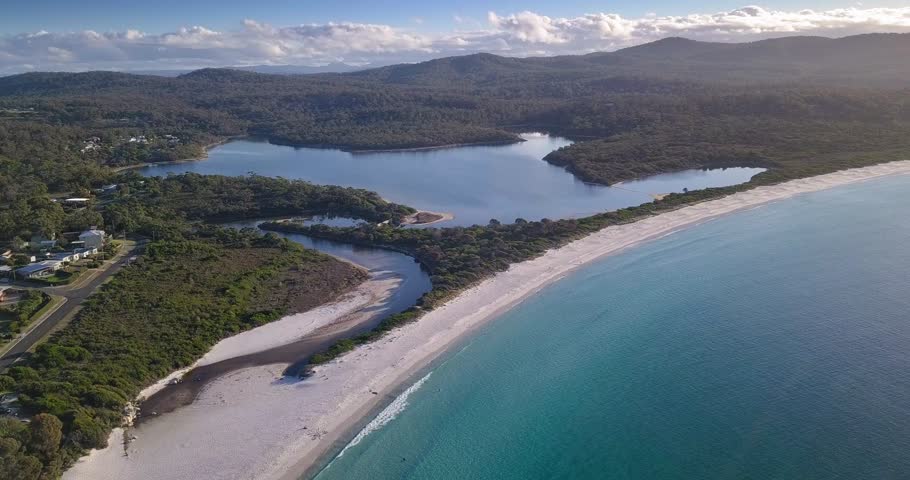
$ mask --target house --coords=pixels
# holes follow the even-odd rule
[[[98,254],[98,248],[92,247],[88,247],[84,248],[77,248],[73,251],[75,257],[77,255],[81,258],[87,258]]]
[[[99,249],[103,248],[105,241],[105,232],[94,227],[91,229],[84,232],[79,235],[79,240],[83,242],[84,248],[92,248]]]
[[[0,251],[0,264],[8,264],[12,262],[12,255],[13,255],[11,250],[2,250],[4,251]]]
[[[4,302],[6,300],[7,294],[9,290],[9,287],[6,287],[0,286],[0,302]]]
[[[55,260],[47,260],[27,265],[16,270],[16,273],[19,277],[27,279],[33,279],[44,278],[52,275],[63,267],[62,262]]]
[[[110,185],[105,185],[100,188],[95,189],[94,192],[98,194],[105,194],[114,192],[118,189],[119,185],[117,184],[108,184]]]
[[[0,279],[6,279],[12,273],[13,269],[13,267],[8,265],[4,265],[0,266]]]
[[[68,198],[64,200],[64,204],[70,206],[83,206],[87,205],[90,200],[89,198],[79,197],[71,197],[73,198]]]
[[[35,251],[46,250],[53,248],[57,245],[57,241],[53,235],[49,238],[42,235],[33,235],[30,240],[29,245],[30,249]]]
[[[74,261],[79,259],[74,257],[73,253],[69,252],[62,252],[56,253],[51,255],[49,259],[55,261],[66,263]]]

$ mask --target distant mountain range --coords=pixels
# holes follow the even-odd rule
[[[295,66],[256,66],[222,69],[203,69],[206,73],[235,71],[287,75],[318,75],[392,84],[454,88],[503,87],[518,83],[561,83],[614,77],[641,78],[664,81],[743,83],[792,82],[867,87],[910,87],[910,34],[865,34],[840,38],[796,36],[745,43],[725,43],[703,42],[674,37],[616,51],[551,57],[506,57],[485,53],[441,58],[414,64],[401,64],[369,68],[337,63],[317,67]],[[190,71],[143,71],[130,73],[136,75],[173,77],[186,76]],[[0,85],[20,85],[15,75],[4,78]]]
[[[745,43],[725,43],[703,42],[674,37],[616,51],[573,56],[514,58],[482,53],[458,57],[448,57],[415,64],[395,65],[356,72],[351,75],[392,83],[413,84],[434,84],[454,81],[474,83],[496,82],[515,75],[544,75],[559,78],[575,75],[582,77],[605,74],[654,77],[701,81],[801,81],[869,86],[910,86],[910,34],[865,34],[835,39],[820,37],[788,37]]]
[[[375,65],[366,65],[356,66],[337,62],[321,66],[276,65],[264,65],[237,67],[224,67],[231,69],[269,74],[293,75],[302,74],[343,73],[378,67]],[[124,72],[141,75],[148,75],[168,77],[176,77],[194,71],[193,70],[182,70],[138,70],[128,71]]]

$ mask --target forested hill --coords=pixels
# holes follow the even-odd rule
[[[518,141],[517,132],[536,130],[567,136],[578,143],[546,158],[590,182],[612,183],[654,173],[690,168],[747,164],[768,166],[779,179],[907,156],[910,138],[910,35],[873,34],[843,38],[793,37],[740,44],[709,43],[673,38],[615,52],[542,58],[513,58],[478,54],[341,74],[273,75],[226,69],[206,69],[171,78],[108,72],[34,73],[0,78],[0,187],[45,183],[51,191],[96,186],[104,180],[105,168],[201,156],[204,146],[236,136],[252,135],[295,146],[328,146],[354,150],[410,148],[456,144]]]
[[[807,83],[833,85],[899,87],[910,87],[910,34],[866,34],[834,39],[822,37],[789,37],[745,43],[702,42],[673,37],[613,52],[601,52],[578,56],[511,58],[482,53],[460,57],[449,57],[411,65],[398,65],[350,73],[346,76],[415,85],[492,85],[514,76],[529,77],[533,80],[585,79],[612,75],[685,80],[694,82]]]
[[[338,82],[342,79],[355,79],[397,84],[434,86],[489,85],[515,76],[530,77],[532,81],[553,81],[614,76],[661,78],[673,77],[694,82],[739,81],[789,83],[802,81],[833,85],[910,87],[910,34],[889,34],[879,33],[836,38],[797,36],[742,43],[703,42],[674,37],[616,51],[569,56],[515,58],[483,53],[437,59],[414,64],[403,64],[345,73],[325,73],[306,75],[282,75],[296,78],[296,83],[311,85],[323,81]],[[174,88],[182,83],[172,78],[104,72],[90,72],[82,74],[30,73],[0,78],[0,95],[87,93],[100,86],[107,90],[122,87]],[[205,69],[178,76],[184,80],[252,81],[285,83],[286,79],[268,79],[248,69]]]

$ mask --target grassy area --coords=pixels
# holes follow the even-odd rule
[[[81,271],[73,271],[59,270],[53,275],[46,277],[32,280],[33,282],[43,284],[50,286],[57,286],[66,285],[74,281],[81,273]]]

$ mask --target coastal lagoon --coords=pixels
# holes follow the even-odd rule
[[[372,422],[369,431],[317,476],[319,480],[395,479],[694,478],[903,478],[910,469],[910,330],[907,270],[910,265],[910,224],[904,215],[910,204],[910,176],[900,176],[808,194],[709,222],[586,266],[503,315],[446,358]]]
[[[390,274],[398,276],[401,280],[394,293],[387,301],[373,309],[377,321],[389,315],[403,311],[416,304],[417,300],[432,287],[428,273],[411,257],[398,252],[379,248],[364,247],[336,241],[313,238],[305,235],[280,232],[271,232],[301,245],[358,265],[369,270],[374,278]],[[356,225],[358,221],[345,218],[327,218],[317,217],[304,223],[317,223],[340,227]],[[261,220],[235,222],[225,225],[235,228],[257,228]]]
[[[653,201],[652,195],[745,183],[764,168],[734,168],[707,170],[692,170],[655,176],[610,187],[586,184],[565,170],[541,160],[550,152],[571,143],[568,139],[538,134],[527,134],[524,142],[507,145],[461,147],[427,150],[362,153],[350,153],[338,150],[277,146],[264,141],[238,140],[213,148],[204,161],[156,165],[143,168],[140,173],[151,176],[190,172],[236,176],[250,173],[305,180],[318,184],[349,186],[375,191],[389,200],[424,210],[452,213],[456,218],[433,226],[486,224],[492,218],[508,223],[520,218],[531,220],[581,217]]]

